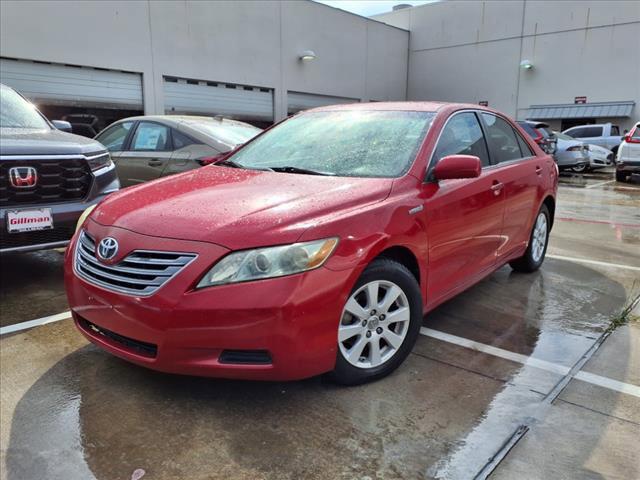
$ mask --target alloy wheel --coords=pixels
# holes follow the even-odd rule
[[[533,233],[532,244],[532,249],[531,251],[533,259],[536,263],[540,261],[544,252],[547,240],[547,216],[542,212],[540,212],[536,220]]]
[[[350,364],[360,368],[372,368],[377,367],[387,362],[395,355],[402,345],[409,329],[411,315],[408,299],[403,290],[393,282],[381,280],[376,280],[362,286],[350,296],[344,308],[338,332],[338,341],[341,354]]]

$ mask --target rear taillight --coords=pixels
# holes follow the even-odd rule
[[[544,138],[544,137],[541,132],[537,129],[533,129],[537,136],[533,138],[536,143],[540,144],[543,142]]]
[[[629,143],[640,144],[640,135],[638,135],[638,127],[636,127],[624,137],[625,142]]]

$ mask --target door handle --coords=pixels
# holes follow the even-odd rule
[[[494,194],[494,195],[498,196],[504,186],[504,184],[498,181],[494,181],[493,185],[490,187]]]
[[[157,159],[151,159],[148,161],[148,165],[151,166],[161,166],[163,162],[161,160]]]
[[[535,169],[537,175],[541,175],[542,171],[542,168],[540,166],[536,166]]]

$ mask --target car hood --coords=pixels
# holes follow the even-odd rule
[[[292,243],[298,240],[304,231],[330,216],[384,200],[389,194],[393,180],[337,177],[281,173],[210,166],[122,190],[108,197],[91,215],[91,219],[103,225],[119,227],[147,235],[214,243],[234,250],[259,246]]]
[[[597,152],[606,156],[612,153],[612,151],[608,149],[601,146],[592,144],[588,144],[589,150],[595,152]]]
[[[0,128],[0,155],[71,155],[93,153],[106,150],[104,146],[95,140],[53,129],[49,130],[37,129],[15,128]]]

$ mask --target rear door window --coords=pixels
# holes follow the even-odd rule
[[[618,136],[620,135],[619,128],[617,125],[612,125],[610,135],[613,136]]]
[[[135,132],[132,142],[131,150],[136,151],[167,151],[171,150],[171,145],[169,127],[160,124],[149,122],[140,122]]]
[[[574,138],[585,138],[598,137],[602,136],[602,127],[594,127],[588,126],[590,127],[581,127],[570,130],[566,133]]]
[[[125,142],[131,130],[131,128],[134,122],[132,120],[127,122],[123,122],[108,128],[96,136],[95,139],[101,143],[110,151],[122,151],[125,147]]]
[[[534,156],[534,154],[529,145],[516,130],[515,132],[516,138],[518,142],[521,152],[522,158],[526,158]]]
[[[487,133],[487,138],[491,155],[491,159],[493,163],[501,163],[522,158],[522,153],[515,133],[510,124],[501,118],[489,113],[482,113],[481,115],[485,125]]]
[[[463,113],[455,114],[449,120],[442,131],[434,155],[433,166],[442,158],[446,156],[459,154],[464,155],[471,155],[479,157],[483,166],[488,166],[490,163],[485,139],[480,124],[474,112],[465,112]]]
[[[174,150],[179,150],[190,145],[199,143],[191,138],[175,129],[171,129],[172,138],[173,142],[173,146]]]

